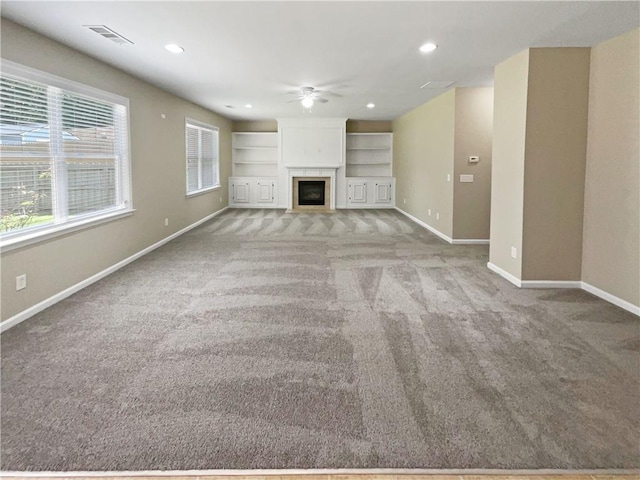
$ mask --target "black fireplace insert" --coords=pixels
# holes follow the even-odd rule
[[[317,206],[321,206],[325,204],[325,180],[315,181],[308,180],[310,181],[298,180],[298,204],[301,206],[307,205]]]

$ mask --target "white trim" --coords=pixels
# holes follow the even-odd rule
[[[129,98],[71,80],[23,65],[0,57],[0,66],[3,74],[20,78],[38,83],[44,86],[52,86],[97,99],[125,106],[129,111]]]
[[[488,261],[487,267],[494,272],[500,275],[511,283],[520,288],[521,286],[521,280],[516,277],[508,272]]]
[[[566,474],[583,475],[632,475],[640,473],[639,469],[541,469],[483,469],[479,468],[471,469],[413,469],[407,468],[339,469],[275,469],[235,470],[229,469],[207,470],[165,470],[117,471],[83,471],[65,472],[11,471],[2,472],[3,476],[27,478],[40,477],[144,477],[155,476],[162,477],[233,476],[306,475],[510,475],[562,475]]]
[[[452,239],[452,244],[457,245],[488,245],[490,244],[490,240],[488,239]]]
[[[62,291],[19,313],[0,323],[0,333],[5,331],[60,301],[103,278],[152,251],[196,227],[220,214],[229,208],[225,207],[174,233],[154,244],[148,247],[94,275]]]
[[[640,316],[640,307],[587,283],[583,281],[571,281],[521,280],[503,269],[488,261],[487,267],[494,272],[498,274],[519,288],[543,288],[550,289],[554,288],[571,289],[582,289],[635,315]],[[395,209],[415,222],[446,241],[452,244],[489,244],[489,240],[476,240],[452,239],[425,223],[396,206]]]
[[[453,243],[453,240],[449,237],[436,229],[410,214],[404,211],[396,206],[395,209],[416,223],[447,242],[451,244]]]
[[[185,116],[185,179],[186,197],[195,196],[202,194],[221,187],[220,176],[220,128]],[[202,187],[202,143],[202,131],[208,131],[215,135],[215,156],[214,160],[215,164],[217,184]],[[193,190],[189,190],[189,144],[188,140],[190,127],[194,129],[198,130],[198,184],[200,188]]]
[[[583,281],[581,284],[581,288],[589,293],[590,293],[621,308],[628,311],[633,314],[640,316],[640,307],[633,304],[616,296],[594,286],[588,283]]]
[[[21,232],[12,237],[5,238],[0,241],[0,252],[3,253],[7,252],[74,232],[80,230],[97,226],[101,224],[109,222],[133,215],[135,209],[119,209],[100,215],[90,215],[75,221],[68,222],[60,225],[43,226],[32,231]]]
[[[512,274],[492,263],[488,261],[487,267],[494,272],[500,275],[513,284],[520,288],[528,288],[533,289],[537,288],[544,289],[560,288],[567,289],[581,289],[581,281],[563,281],[529,280],[521,280]]]
[[[537,289],[535,288],[550,289],[556,288],[565,289],[581,289],[581,281],[548,281],[534,280],[532,281],[528,280],[521,280],[521,288],[528,288]]]
[[[221,184],[220,186],[219,184],[214,186],[199,190],[187,193],[185,198],[190,198],[196,196],[197,196],[221,189]]]
[[[546,288],[581,289],[625,310],[635,315],[640,316],[640,307],[587,283],[583,281],[535,281],[521,280],[492,263],[488,261],[487,267],[513,284],[520,288]]]

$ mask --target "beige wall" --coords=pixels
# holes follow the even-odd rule
[[[453,89],[393,121],[394,143],[393,156],[393,172],[396,179],[396,206],[448,236],[452,237],[453,213],[453,182],[447,181],[447,174],[453,175],[455,99],[455,90]],[[436,221],[436,213],[440,213],[440,219]],[[428,216],[428,208],[433,213]]]
[[[346,127],[347,133],[383,133],[392,132],[392,121],[376,121],[354,120],[347,120]]]
[[[640,305],[640,195],[640,115],[639,106],[640,65],[640,30],[637,29],[596,46],[591,51],[591,61],[587,155],[584,214],[584,230],[582,268],[583,281],[636,305]]]
[[[522,249],[522,280],[581,280],[582,236],[589,80],[589,66],[590,48],[532,48],[529,55],[529,68],[525,151],[523,244]]]
[[[490,262],[521,280],[574,281],[581,279],[582,228],[589,79],[589,48],[533,48],[511,58],[496,67],[494,78],[495,98],[493,156]],[[511,247],[517,247],[517,259],[511,257]]]
[[[278,127],[277,122],[274,118],[274,120],[267,120],[245,121],[233,121],[232,130],[234,132],[278,132]]]
[[[2,320],[6,319],[101,271],[225,206],[227,198],[226,181],[231,169],[230,121],[207,110],[172,95],[118,70],[6,20],[2,19],[1,41],[3,58],[129,98],[133,195],[133,206],[136,210],[132,216],[2,254]],[[189,198],[185,198],[185,116],[220,127],[221,180],[222,188],[213,192]],[[15,276],[27,273],[27,289],[15,292]],[[169,217],[169,227],[164,226],[164,217]],[[167,116],[164,121],[159,117],[163,112]]]
[[[529,49],[514,56],[495,67],[494,78],[494,118],[493,129],[490,246],[490,262],[517,278],[521,278],[522,266],[521,261],[523,217],[525,141],[529,58]],[[517,258],[511,258],[511,247],[517,248]]]
[[[489,239],[490,219],[493,107],[493,88],[456,88],[455,109],[454,177],[453,239]],[[474,174],[474,183],[460,183],[460,174]],[[480,163],[469,163],[469,156],[480,156]]]

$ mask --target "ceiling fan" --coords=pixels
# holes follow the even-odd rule
[[[309,86],[299,88],[301,90],[288,92],[292,94],[297,94],[297,97],[287,102],[288,103],[297,101],[301,101],[302,105],[306,108],[311,108],[315,102],[323,103],[327,103],[329,101],[321,95],[331,94],[331,92],[321,90],[317,90],[313,87]]]

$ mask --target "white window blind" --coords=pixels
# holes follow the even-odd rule
[[[51,228],[130,208],[128,142],[128,115],[126,102],[116,103],[43,82],[46,74],[39,75],[37,80],[31,79],[26,71],[25,77],[3,73],[0,77],[0,185],[1,203],[0,234],[5,238],[39,230],[45,231]],[[56,78],[58,85],[65,80]]]
[[[187,120],[186,125],[186,158],[187,194],[196,193],[200,191],[219,186],[219,162],[218,129],[214,127]]]

